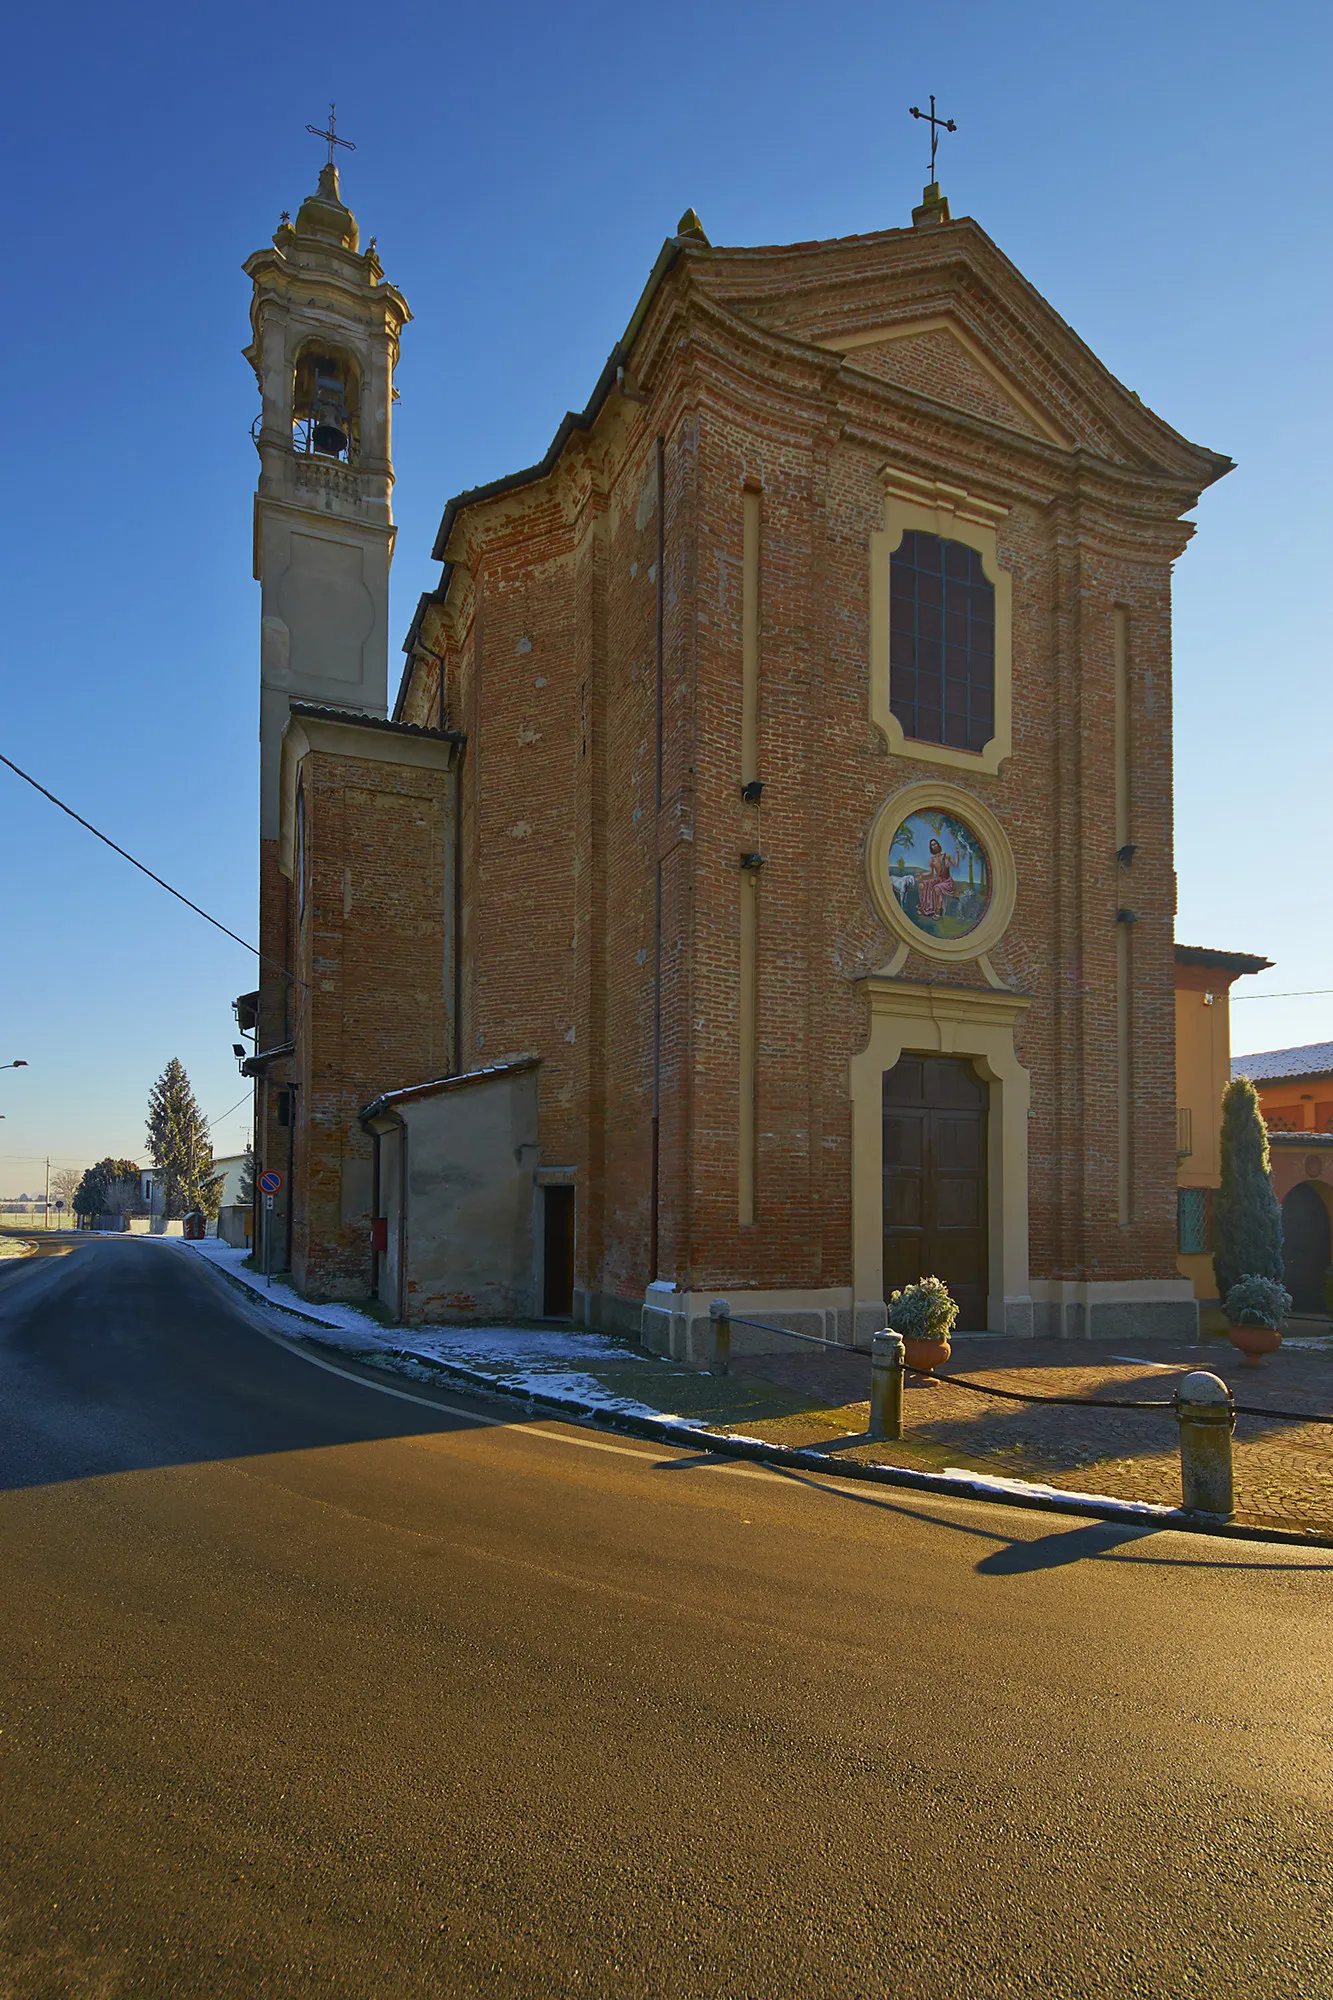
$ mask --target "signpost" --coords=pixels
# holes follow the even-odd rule
[[[258,1186],[264,1197],[264,1266],[267,1286],[271,1287],[271,1244],[274,1201],[283,1184],[283,1176],[278,1170],[266,1170],[259,1176]]]

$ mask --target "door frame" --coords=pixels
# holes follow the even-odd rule
[[[988,1275],[987,1325],[991,1331],[1031,1335],[1033,1323],[1028,1264],[1028,1123],[1031,1077],[1018,1061],[1013,1036],[1031,1001],[1008,991],[944,987],[873,975],[856,983],[856,992],[868,1001],[870,1017],[866,1046],[850,1061],[849,1092],[852,1103],[852,1203],[854,1284],[858,1316],[862,1307],[882,1317],[885,1309],[883,1263],[883,1076],[905,1052],[967,1057],[990,1088],[987,1149]]]
[[[923,1262],[917,1266],[917,1278],[929,1271],[950,1279],[949,1257],[939,1244],[927,1252],[925,1245],[937,1223],[937,1135],[932,1121],[936,1112],[952,1118],[963,1112],[977,1120],[981,1140],[976,1177],[980,1184],[981,1213],[977,1230],[985,1250],[978,1288],[983,1298],[979,1309],[984,1321],[988,1314],[990,1225],[989,1206],[989,1142],[991,1085],[971,1058],[953,1053],[946,1056],[904,1050],[895,1066],[882,1074],[882,1129],[894,1115],[920,1118],[923,1151],[921,1180],[922,1210],[920,1229]],[[980,1095],[976,1105],[932,1105],[925,1090],[918,1105],[889,1100],[889,1085],[907,1061],[926,1064],[933,1060],[957,1064]],[[888,1257],[890,1176],[885,1175],[882,1194],[882,1237]],[[964,1309],[957,1290],[953,1293],[960,1306],[960,1330],[978,1330],[971,1306]],[[891,1281],[884,1277],[886,1293]]]

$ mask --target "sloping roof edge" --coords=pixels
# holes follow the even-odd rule
[[[382,1093],[357,1114],[362,1125],[400,1104],[430,1096],[459,1090],[500,1077],[516,1075],[538,1068],[541,1062],[540,1056],[530,1056]]]
[[[465,744],[466,736],[448,727],[435,728],[404,722],[397,715],[387,718],[315,704],[292,701],[289,705],[290,714],[409,736],[433,741],[442,740]]]
[[[1235,974],[1255,974],[1272,967],[1274,962],[1258,955],[1176,944],[1174,948],[1175,962],[1182,965],[1229,971]]]
[[[1233,1078],[1247,1077],[1255,1083],[1315,1080],[1333,1075],[1333,1040],[1282,1049],[1252,1052],[1231,1058],[1231,1074]]]
[[[553,470],[571,434],[590,429],[609,394],[662,281],[675,264],[685,239],[678,237],[665,240],[623,335],[613,348],[588,401],[582,412],[567,412],[541,462],[454,496],[446,504],[432,551],[432,558],[443,562],[450,533],[458,513],[468,507],[546,477]]]

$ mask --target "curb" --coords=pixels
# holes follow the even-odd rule
[[[1035,1492],[997,1491],[974,1481],[897,1467],[835,1460],[807,1448],[786,1447],[709,1431],[681,1420],[641,1418],[571,1398],[509,1390],[484,1372],[395,1348],[383,1347],[353,1351],[318,1336],[329,1331],[328,1323],[271,1300],[210,1258],[202,1260],[245,1297],[316,1331],[295,1337],[338,1357],[355,1358],[374,1368],[382,1357],[429,1369],[501,1401],[656,1443],[694,1446],[710,1454],[798,1471],[817,1471],[826,1477],[1039,1511],[1198,1534],[1228,1540],[1300,1548],[1333,1548],[1333,1534],[1207,1520],[1176,1507],[1151,1514],[1140,1511],[1146,1504],[1071,1495],[1066,1499]],[[380,1366],[381,1373],[400,1372]]]
[[[1036,1492],[997,1491],[975,1481],[892,1466],[833,1460],[821,1452],[766,1443],[709,1431],[682,1420],[642,1418],[571,1398],[508,1390],[493,1377],[462,1365],[391,1348],[358,1352],[356,1358],[365,1361],[367,1351],[436,1371],[448,1378],[535,1413],[542,1412],[657,1443],[693,1446],[709,1454],[852,1481],[1064,1515],[1068,1514],[1155,1529],[1170,1529],[1232,1540],[1304,1548],[1333,1547],[1333,1535],[1208,1520],[1175,1507],[1151,1514],[1140,1511],[1147,1504],[1073,1495],[1066,1499]],[[303,1337],[309,1344],[348,1358],[347,1350],[313,1335]]]

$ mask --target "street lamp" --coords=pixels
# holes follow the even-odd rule
[[[26,1059],[19,1059],[6,1064],[0,1065],[0,1069],[16,1069],[20,1067],[27,1067],[29,1064]]]

